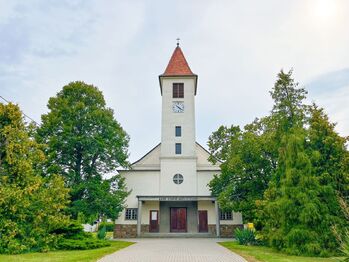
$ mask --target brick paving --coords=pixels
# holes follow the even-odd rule
[[[205,239],[199,238],[169,238],[149,239],[145,238],[143,239],[130,239],[129,241],[137,242],[137,243],[126,248],[104,257],[97,261],[104,262],[180,262],[246,262],[246,260],[241,257],[216,243],[221,240],[210,238]]]

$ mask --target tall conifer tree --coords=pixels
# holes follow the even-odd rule
[[[321,185],[330,185],[339,193],[341,197],[349,198],[349,153],[345,144],[349,141],[347,137],[341,137],[335,130],[335,124],[330,122],[328,116],[325,114],[324,109],[318,107],[318,106],[314,104],[308,108],[310,115],[309,120],[308,151],[311,156],[311,160],[314,167],[314,173],[318,178]]]
[[[272,112],[272,116],[277,124],[278,136],[277,145],[279,153],[278,163],[272,180],[265,194],[262,211],[262,218],[264,226],[264,235],[269,241],[272,246],[291,254],[326,255],[329,250],[334,250],[336,242],[330,227],[337,219],[327,205],[327,201],[336,201],[336,194],[330,185],[320,184],[316,176],[307,149],[307,131],[304,126],[306,122],[306,106],[302,103],[307,92],[302,88],[298,88],[292,77],[292,71],[285,73],[281,71],[271,93],[275,104]]]

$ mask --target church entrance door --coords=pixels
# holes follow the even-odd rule
[[[207,210],[200,210],[198,211],[199,219],[199,232],[208,232],[208,221]]]
[[[150,218],[149,228],[149,232],[159,232],[159,219],[158,210],[150,210],[150,216],[149,220]]]
[[[170,231],[173,232],[187,232],[187,209],[185,208],[181,208],[175,207],[177,208],[170,208]]]

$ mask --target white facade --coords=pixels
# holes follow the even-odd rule
[[[208,184],[215,174],[219,174],[220,170],[219,165],[213,165],[208,161],[209,153],[195,141],[195,99],[197,84],[197,76],[191,73],[181,50],[177,47],[164,74],[159,77],[162,97],[162,109],[161,142],[147,154],[132,165],[130,170],[120,171],[120,175],[125,177],[127,187],[131,192],[126,201],[127,207],[116,221],[116,237],[129,237],[134,235],[135,229],[129,226],[137,226],[137,236],[145,235],[149,232],[156,233],[209,233],[220,236],[221,225],[242,225],[242,218],[240,213],[234,213],[226,220],[219,220],[218,204],[208,188]],[[174,95],[176,84],[183,86],[184,91],[182,95]],[[176,152],[176,144],[180,144],[181,150]],[[175,175],[182,178],[175,183],[174,179]],[[130,217],[131,212],[137,212],[137,216]],[[176,127],[180,129],[180,135],[176,134]],[[128,231],[127,235],[122,231]]]
[[[162,87],[162,122],[161,145],[161,158],[163,159],[167,158],[174,159],[190,159],[195,160],[196,156],[195,137],[195,89],[196,77],[164,77],[161,79]],[[183,83],[184,87],[184,98],[172,98],[172,89],[173,83]],[[177,113],[173,112],[173,102],[183,102],[184,106],[184,111],[181,113]],[[174,143],[180,142],[184,145],[181,156],[175,155]],[[175,135],[175,126],[182,126],[182,137],[176,137]]]

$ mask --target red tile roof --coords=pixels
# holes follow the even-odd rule
[[[191,70],[188,64],[180,47],[178,46],[177,46],[174,51],[169,62],[167,67],[165,71],[162,75],[163,76],[195,76],[195,75]]]

